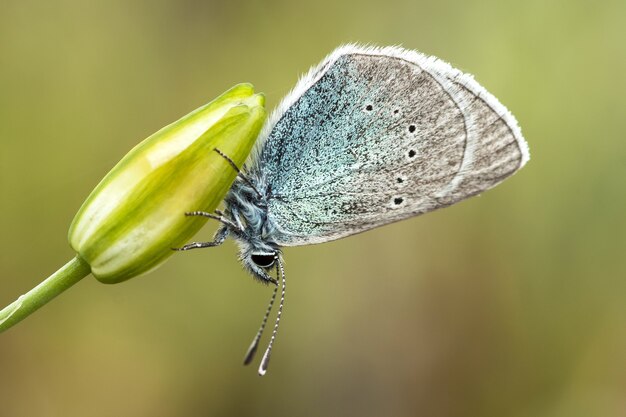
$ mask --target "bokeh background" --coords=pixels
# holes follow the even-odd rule
[[[524,169],[496,189],[453,207],[333,243],[285,250],[289,283],[284,318],[268,376],[259,379],[255,369],[241,366],[242,357],[262,317],[271,290],[255,283],[238,265],[235,245],[179,254],[154,273],[109,287],[89,277],[15,328],[0,335],[0,416],[152,416],[336,416],[529,417],[626,416],[626,123],[624,98],[626,91],[626,1],[588,1],[410,0],[293,2],[169,0],[148,1],[4,0],[0,1],[0,303],[4,306],[73,257],[66,240],[67,229],[80,204],[100,179],[136,142],[239,82],[252,82],[273,108],[301,74],[342,42],[397,44],[441,57],[473,75],[515,114],[531,147],[532,160]],[[208,225],[197,238],[209,239],[215,225]]]

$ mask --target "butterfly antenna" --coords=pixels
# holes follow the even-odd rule
[[[278,288],[278,284],[276,284],[268,306],[260,327],[255,337],[247,351],[244,360],[244,365],[248,365],[253,359],[258,347],[261,338],[264,330],[266,326],[268,318],[271,312],[277,294]],[[278,274],[278,267],[277,272]]]
[[[277,258],[277,267],[280,271],[281,278],[282,282],[281,293],[281,297],[278,311],[275,324],[270,341],[263,357],[260,364],[258,371],[259,375],[263,376],[267,371],[267,369],[272,349],[278,330],[283,308],[284,304],[286,282],[284,268],[279,258]]]
[[[249,186],[255,191],[259,198],[262,198],[262,195],[247,177],[243,174],[239,168],[230,157],[229,157],[217,148],[213,149],[228,162],[238,174],[239,177]]]

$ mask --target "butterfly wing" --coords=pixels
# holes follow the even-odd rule
[[[338,49],[300,81],[275,112],[263,134],[250,171],[268,190],[268,219],[275,228],[272,238],[280,246],[292,246],[330,241],[449,205],[493,187],[522,167],[529,158],[528,149],[515,120],[508,110],[469,76],[432,57],[394,47],[368,48],[349,45]]]

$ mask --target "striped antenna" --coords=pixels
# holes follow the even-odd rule
[[[259,375],[263,376],[267,371],[267,369],[271,353],[271,350],[277,334],[281,317],[284,304],[286,282],[284,269],[282,264],[279,258],[277,258],[277,265],[280,270],[280,274],[282,279],[282,289],[280,302],[275,324],[270,341],[263,357],[260,364],[258,371]]]
[[[265,314],[260,327],[254,339],[248,349],[246,354],[244,358],[244,365],[248,365],[253,359],[258,347],[261,338],[264,330],[266,326],[268,318],[271,312],[277,294],[278,288],[278,283],[275,287]],[[279,271],[277,265],[277,276]]]

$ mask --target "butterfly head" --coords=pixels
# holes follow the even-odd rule
[[[276,279],[269,275],[281,256],[280,249],[265,242],[259,241],[252,242],[243,240],[245,241],[239,241],[240,247],[240,252],[239,257],[246,270],[263,283],[277,283]]]

